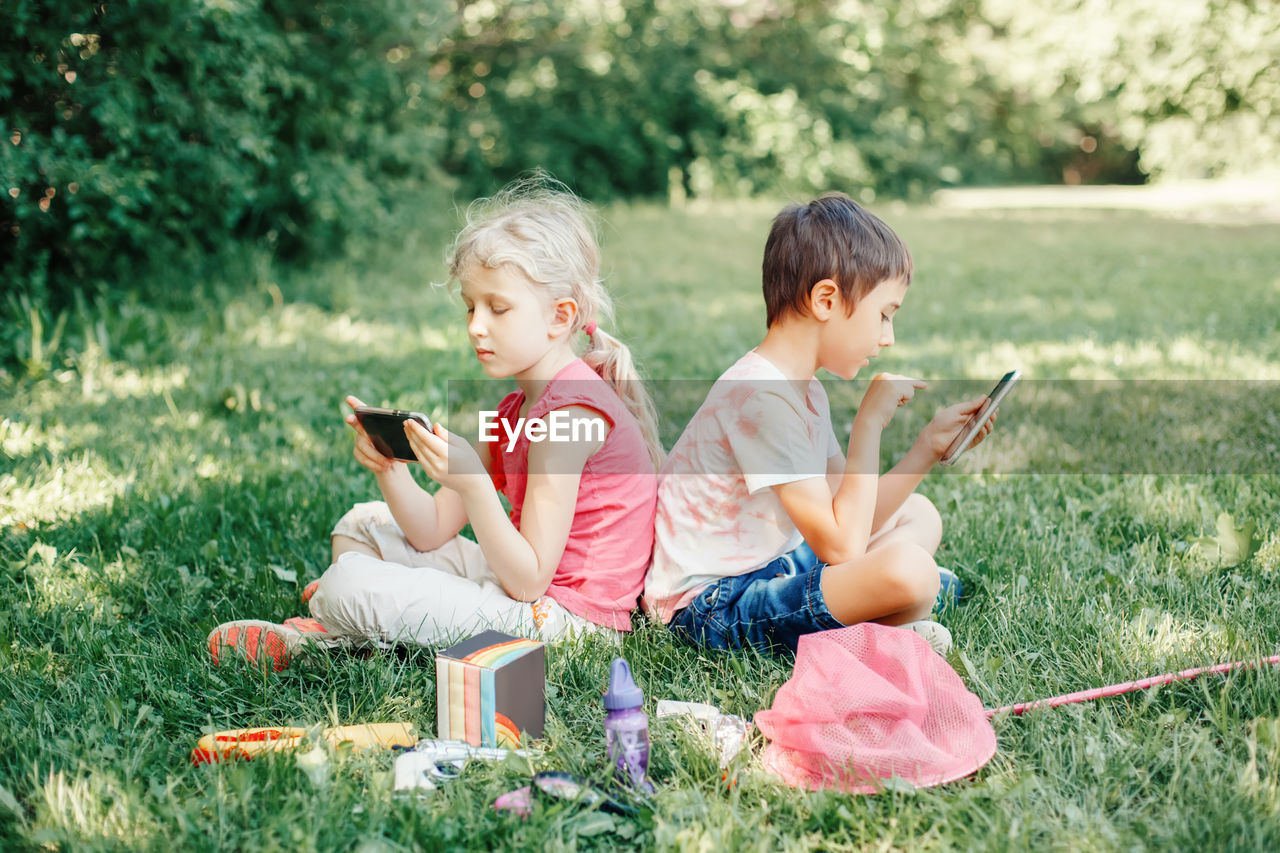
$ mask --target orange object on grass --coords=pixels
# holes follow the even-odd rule
[[[201,737],[191,754],[192,765],[233,760],[247,760],[267,752],[280,752],[296,749],[308,732],[304,727],[259,727],[218,732]],[[408,723],[377,723],[373,724],[342,726],[325,729],[322,734],[326,741],[336,748],[347,743],[354,749],[389,748],[397,746],[409,748],[417,744],[419,737],[415,727]]]

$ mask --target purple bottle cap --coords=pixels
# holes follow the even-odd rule
[[[634,682],[628,663],[624,658],[619,657],[614,659],[611,665],[610,681],[609,688],[604,695],[604,705],[607,710],[619,710],[638,707],[643,703],[643,692]]]

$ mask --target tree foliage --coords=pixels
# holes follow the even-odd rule
[[[0,166],[4,189],[0,243],[6,254],[3,273],[32,295],[61,299],[98,281],[126,287],[174,260],[214,252],[231,241],[261,240],[285,255],[313,254],[338,245],[351,230],[367,227],[406,181],[436,174],[439,141],[424,84],[413,77],[410,45],[424,43],[439,17],[427,5],[399,0],[354,4],[325,0],[120,0],[108,3],[13,1],[0,8],[0,100],[5,104]]]
[[[1081,138],[1089,134],[1110,139],[1138,153],[1141,171],[1154,177],[1197,178],[1280,166],[1280,4],[1269,0],[982,0],[980,23],[971,28],[968,49],[975,58],[993,69],[1010,95],[1046,105],[1046,117],[1075,130]]]
[[[481,0],[452,3],[441,0],[115,0],[105,3],[10,0],[0,6],[0,269],[9,290],[55,310],[75,293],[102,286],[124,289],[243,241],[257,242],[286,257],[307,258],[340,248],[346,236],[386,226],[393,199],[428,185],[465,197],[484,194],[529,167],[544,167],[590,198],[796,194],[839,188],[868,200],[881,193],[915,198],[941,185],[1027,181],[1136,181],[1150,175],[1201,176],[1280,162],[1280,9],[1275,0]]]
[[[462,5],[452,36],[441,44],[435,68],[447,95],[445,165],[470,191],[483,192],[524,168],[542,164],[593,196],[661,194],[672,188],[706,196],[839,188],[912,197],[942,185],[1023,181],[1142,181],[1145,175],[1194,177],[1280,164],[1280,7],[1272,0],[778,0],[483,0]]]
[[[683,184],[675,189],[702,195],[742,195],[772,191],[813,191],[837,186],[857,192],[915,195],[942,184],[1049,178],[1042,145],[1024,138],[1030,107],[1010,110],[995,77],[958,50],[968,25],[961,3],[919,4],[911,0],[826,2],[822,0],[792,0],[703,3],[651,0],[623,3],[545,3],[492,0],[465,6],[453,38],[442,45],[439,66],[449,101],[446,167],[478,192],[530,165],[544,165],[592,196],[666,194],[672,176]]]

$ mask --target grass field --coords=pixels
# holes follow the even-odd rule
[[[975,777],[937,789],[862,797],[787,789],[746,756],[730,791],[703,745],[675,728],[653,722],[653,813],[634,820],[569,806],[540,807],[527,822],[494,813],[489,803],[545,767],[604,777],[600,695],[615,648],[593,639],[550,649],[548,660],[548,731],[541,760],[472,766],[460,780],[420,802],[392,796],[389,754],[334,756],[327,781],[312,782],[290,754],[238,766],[189,767],[186,756],[202,732],[243,726],[404,720],[435,730],[432,654],[319,655],[282,674],[211,664],[201,641],[217,622],[246,617],[282,619],[299,613],[298,590],[326,568],[328,529],[349,504],[375,496],[373,480],[351,459],[342,395],[439,413],[449,381],[483,377],[468,350],[457,301],[441,288],[443,230],[426,228],[412,240],[365,248],[344,261],[304,272],[249,262],[216,281],[171,283],[172,305],[79,310],[51,353],[52,330],[27,328],[29,365],[0,380],[0,703],[0,848],[400,850],[440,848],[757,850],[930,849],[1280,849],[1280,672],[1250,672],[996,721],[998,753]],[[1280,437],[1274,410],[1241,396],[1258,436],[1222,475],[1199,474],[1224,444],[1150,404],[1127,420],[1100,418],[1089,406],[1051,406],[1053,423],[1027,418],[1038,392],[1028,390],[1020,419],[1015,396],[987,451],[923,483],[947,525],[939,562],[958,571],[973,597],[940,617],[957,638],[950,662],[989,707],[1197,665],[1274,654],[1280,644]],[[1280,229],[1273,225],[1212,225],[1107,211],[958,212],[881,208],[914,249],[918,271],[881,369],[984,386],[1013,365],[1038,380],[1169,380],[1180,396],[1230,380],[1280,380]],[[757,263],[773,205],[754,203],[678,210],[639,206],[606,209],[605,250],[621,335],[652,379],[713,379],[763,333]],[[791,667],[754,654],[707,655],[676,644],[662,628],[645,624],[622,644],[647,698],[704,701],[745,717],[769,704]],[[1191,462],[1167,471],[1119,453],[1107,467],[1090,468],[1090,445],[1126,445],[1148,430],[1179,440]],[[1240,564],[1197,544],[1226,512],[1233,531],[1255,525],[1253,554]],[[956,387],[939,381],[889,427],[885,461],[911,441],[910,429]],[[839,426],[866,379],[842,391],[830,378]],[[688,411],[665,411],[669,447]],[[1063,462],[1062,445],[1078,448],[1076,469]]]

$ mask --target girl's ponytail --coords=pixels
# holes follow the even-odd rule
[[[588,335],[589,347],[582,355],[583,360],[611,385],[638,423],[655,469],[661,469],[665,455],[659,436],[658,418],[655,406],[645,389],[627,346],[615,337],[604,332],[597,327]]]

